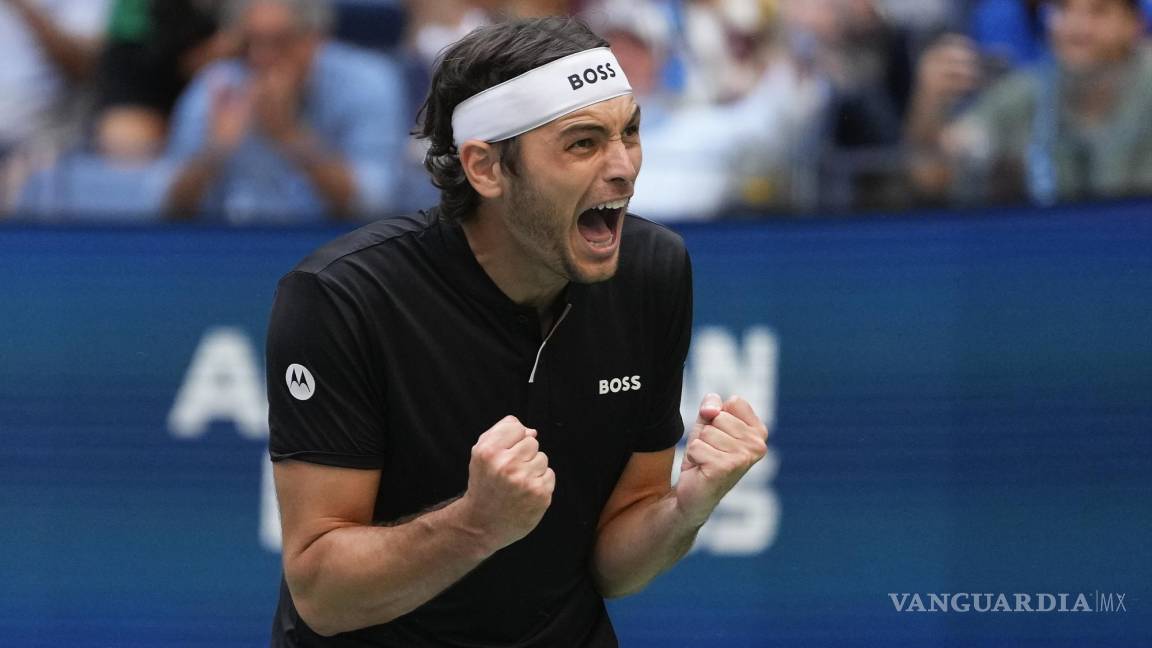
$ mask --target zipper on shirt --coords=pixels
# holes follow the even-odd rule
[[[565,308],[552,327],[548,334],[542,342],[538,350],[533,367],[528,380],[529,385],[535,383],[535,378],[538,367],[544,348],[556,330],[565,318],[571,309],[572,303],[567,303]]]

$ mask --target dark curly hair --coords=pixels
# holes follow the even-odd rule
[[[562,15],[505,22],[476,29],[444,51],[431,80],[429,93],[418,115],[418,124],[413,134],[430,142],[424,165],[432,177],[432,184],[441,190],[440,213],[448,219],[461,220],[472,214],[479,203],[479,195],[470,184],[463,170],[453,138],[452,115],[457,105],[469,97],[533,69],[572,54],[599,47],[605,47],[609,44],[577,19]],[[517,174],[518,137],[495,143],[501,164],[512,174]]]

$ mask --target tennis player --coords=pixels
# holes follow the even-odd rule
[[[671,482],[675,446],[685,430],[680,414],[682,371],[690,339],[692,290],[688,255],[677,234],[625,212],[641,164],[640,113],[623,72],[604,41],[574,19],[554,17],[501,24],[476,30],[444,52],[423,110],[419,134],[430,142],[426,165],[443,196],[438,207],[410,217],[383,220],[338,239],[312,254],[280,281],[270,325],[267,356],[272,460],[282,518],[284,577],[271,642],[272,646],[507,647],[617,646],[603,599],[636,592],[682,557],[720,500],[765,452],[766,428],[744,399],[705,396],[674,487]]]

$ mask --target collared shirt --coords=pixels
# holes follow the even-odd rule
[[[531,534],[496,553],[453,586],[413,612],[389,623],[326,640],[316,637],[298,617],[285,587],[274,627],[273,646],[314,646],[615,646],[616,640],[589,571],[599,515],[632,453],[670,449],[684,432],[679,408],[683,365],[691,335],[691,280],[688,256],[679,237],[661,226],[630,216],[626,219],[617,275],[604,283],[570,285],[557,303],[560,316],[545,337],[534,309],[512,303],[477,262],[459,225],[441,220],[436,209],[414,217],[379,221],[317,251],[281,280],[270,322],[267,359],[270,412],[270,450],[273,461],[293,460],[382,471],[373,520],[384,523],[419,513],[465,492],[471,448],[483,432],[510,413],[535,430],[557,478],[552,505]]]
[[[331,41],[318,50],[305,88],[301,110],[303,122],[330,150],[341,156],[353,171],[356,192],[354,208],[361,213],[377,214],[393,207],[407,136],[403,79],[398,67],[384,56]],[[286,223],[322,220],[330,209],[302,170],[253,128],[225,166],[200,204],[202,214],[236,223]],[[168,155],[179,161],[203,151],[210,139],[213,94],[221,87],[245,83],[250,73],[240,60],[221,61],[200,74],[180,99],[174,117]]]
[[[965,198],[981,197],[989,183],[989,176],[1002,170],[992,164],[1005,161],[1023,167],[1029,176],[1030,192],[1038,202],[1143,194],[1152,191],[1152,73],[1152,47],[1141,46],[1131,59],[1116,71],[1119,91],[1110,113],[1093,126],[1084,126],[1072,109],[1067,95],[1069,75],[1051,63],[1013,73],[992,86],[958,119],[964,130],[981,134],[967,162],[975,167],[973,186],[962,186],[957,191]]]

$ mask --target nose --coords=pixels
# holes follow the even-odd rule
[[[605,155],[604,168],[605,179],[610,183],[630,192],[638,174],[640,158],[639,143],[629,144],[620,139],[615,139],[608,142],[608,147]]]

